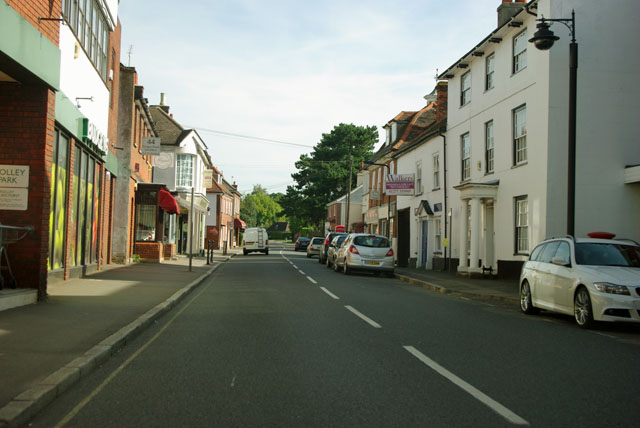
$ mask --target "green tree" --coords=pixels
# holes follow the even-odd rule
[[[378,132],[376,126],[359,126],[341,123],[335,127],[329,134],[325,133],[310,155],[302,155],[295,165],[299,171],[291,175],[296,182],[295,186],[288,186],[286,194],[281,198],[280,202],[289,220],[296,218],[322,229],[322,224],[326,216],[326,204],[347,193],[350,170],[354,181],[359,168],[360,162],[370,159],[373,155],[373,149],[378,140]]]
[[[253,191],[243,197],[241,206],[240,215],[241,219],[245,221],[248,227],[268,227],[277,220],[282,210],[281,206],[270,196],[262,186],[258,185],[254,185]]]

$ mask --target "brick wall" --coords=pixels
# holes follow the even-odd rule
[[[28,199],[28,207],[26,211],[0,210],[0,223],[8,225],[21,226],[34,225],[35,232],[23,240],[9,247],[10,263],[21,288],[38,288],[40,298],[44,298],[46,294],[47,264],[48,253],[51,169],[55,122],[55,93],[42,86],[20,85],[8,83],[0,83],[0,164],[30,165]]]
[[[162,245],[164,245],[164,258],[169,259],[176,255],[176,244],[172,244],[166,243]]]
[[[61,18],[61,0],[5,0],[8,4],[28,21],[32,25],[37,29],[55,45],[59,47],[59,35],[60,21],[38,21],[38,18]]]
[[[159,242],[135,242],[135,251],[140,257],[143,261],[148,262],[160,262],[164,260],[164,255],[163,244]]]

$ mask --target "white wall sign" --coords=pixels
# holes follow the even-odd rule
[[[153,158],[153,165],[160,169],[166,169],[170,168],[174,166],[174,154],[169,152],[163,152]]]
[[[161,148],[161,139],[158,137],[145,137],[142,139],[141,154],[146,155],[159,155]]]
[[[27,210],[28,206],[28,189],[24,188],[4,188],[0,187],[0,210],[19,210],[23,211]]]
[[[0,187],[28,188],[29,182],[29,166],[25,165],[0,165]]]
[[[29,165],[0,165],[0,210],[27,210],[28,206]]]

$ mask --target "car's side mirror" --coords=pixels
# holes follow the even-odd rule
[[[562,258],[558,258],[554,257],[553,259],[552,257],[551,263],[556,265],[568,267],[571,265],[566,260]]]

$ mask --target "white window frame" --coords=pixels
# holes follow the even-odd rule
[[[177,154],[176,159],[176,187],[184,187],[191,188],[193,184],[195,161],[195,156],[190,154]],[[190,163],[187,167],[186,163]],[[186,162],[188,158],[189,162]]]
[[[513,130],[513,165],[520,165],[526,163],[528,158],[527,153],[527,139],[526,116],[526,103],[513,110],[512,114]]]
[[[435,247],[435,251],[437,252],[441,252],[442,250],[442,241],[441,237],[442,237],[441,225],[442,223],[440,218],[434,218],[434,231]]]
[[[433,189],[435,190],[440,188],[440,170],[439,153],[437,152],[433,154]]]
[[[526,29],[520,33],[513,38],[513,54],[512,69],[512,73],[515,74],[521,71],[527,67],[527,34]]]
[[[467,104],[471,101],[471,71],[469,70],[461,76],[460,85],[460,105],[461,107]]]
[[[529,248],[528,228],[529,224],[528,217],[528,196],[526,195],[514,198],[514,202],[515,228],[514,232],[515,244],[515,254],[528,254]]]
[[[495,155],[494,150],[495,150],[494,141],[494,132],[493,119],[485,123],[485,173],[490,174],[494,172],[495,164],[494,165],[495,159],[494,160]]]
[[[494,88],[495,61],[495,52],[486,57],[485,72],[485,89],[486,91],[490,90]]]
[[[471,156],[470,133],[468,132],[461,135],[460,139],[461,145],[461,181],[465,181],[470,179],[471,173]]]

